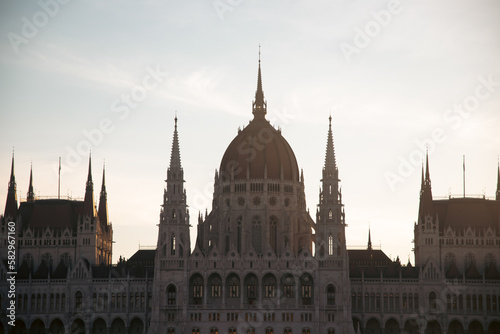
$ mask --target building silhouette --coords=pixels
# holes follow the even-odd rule
[[[176,117],[169,165],[158,227],[157,249],[141,249],[127,261],[111,264],[113,229],[108,216],[104,169],[98,209],[94,203],[91,158],[84,200],[54,198],[41,200],[34,195],[32,172],[26,201],[18,204],[13,158],[7,198],[4,213],[0,220],[0,275],[1,333],[173,333],[207,334],[376,333],[500,333],[500,169],[495,199],[463,197],[463,198],[433,199],[428,156],[422,171],[419,211],[414,231],[415,263],[402,264],[399,259],[391,260],[382,250],[372,246],[370,231],[366,249],[345,249],[346,222],[334,147],[331,116],[328,123],[325,160],[322,170],[321,186],[315,220],[306,208],[303,176],[292,149],[281,133],[266,120],[267,106],[263,92],[259,59],[257,87],[252,108],[253,118],[236,136],[227,148],[214,177],[214,191],[211,209],[197,219],[197,237],[194,246],[190,241],[190,220]],[[16,226],[16,327],[8,325],[8,228],[14,222]]]

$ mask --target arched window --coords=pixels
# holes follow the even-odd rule
[[[327,291],[327,305],[331,306],[335,305],[335,288],[332,283],[327,286],[326,293]]]
[[[78,291],[75,294],[75,310],[77,311],[81,311],[82,309],[83,296],[82,292]]]
[[[239,286],[240,288],[240,281],[238,276],[234,274],[233,274],[228,277],[227,281],[228,291],[228,297],[231,298],[239,298],[240,291]]]
[[[219,334],[218,329],[219,328],[211,328],[210,330],[210,334]]]
[[[331,209],[329,209],[328,216],[328,217],[330,220],[333,219],[333,214]]]
[[[170,327],[171,328],[167,328],[167,334],[175,334],[175,329]]]
[[[167,305],[171,305],[170,306],[176,305],[176,295],[177,293],[175,285],[171,284],[167,287]]]
[[[262,251],[262,232],[261,221],[260,217],[256,216],[253,218],[252,227],[252,246],[257,253],[261,253]]]
[[[222,289],[221,287],[222,283],[221,277],[217,274],[213,274],[209,277],[208,282],[208,287],[211,299],[212,298],[220,298]]]
[[[328,238],[328,255],[333,255],[333,247],[334,249],[333,240],[333,236],[330,234]]]
[[[282,290],[282,296],[285,298],[294,298],[295,296],[294,290],[295,282],[295,281],[292,275],[288,274],[283,276],[281,280]]]
[[[302,305],[310,305],[312,304],[313,294],[313,280],[310,274],[303,274],[300,278],[300,283],[301,299]]]
[[[436,293],[433,291],[429,293],[429,308],[432,310],[436,310],[437,306],[437,305],[436,301],[437,297]]]
[[[191,300],[192,304],[197,305],[201,305],[203,302],[203,291],[204,281],[202,276],[198,274],[195,274],[191,277],[190,282],[190,286]]]
[[[192,334],[200,334],[200,329],[198,328],[193,328],[192,330]]]
[[[273,328],[266,328],[266,330],[265,334],[274,334]]]
[[[263,279],[264,293],[264,298],[272,298],[276,297],[276,280],[275,276],[271,274],[266,274]]]
[[[271,249],[276,253],[277,253],[277,219],[275,216],[271,216],[269,224],[269,240]]]
[[[256,304],[255,303],[258,297],[258,281],[257,277],[253,274],[249,274],[245,279],[246,293],[247,303],[250,305]]]

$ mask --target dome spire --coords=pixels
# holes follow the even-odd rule
[[[254,119],[264,119],[265,116],[267,112],[266,110],[267,108],[267,104],[265,100],[264,99],[264,94],[262,88],[261,68],[260,65],[261,62],[260,57],[260,46],[259,44],[258,76],[257,89],[255,95],[255,99],[253,103],[253,109]]]

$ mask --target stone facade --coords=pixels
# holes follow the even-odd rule
[[[369,235],[367,249],[345,249],[346,222],[334,149],[331,118],[328,127],[326,153],[315,220],[305,208],[304,181],[292,149],[279,130],[272,127],[265,118],[267,106],[264,96],[259,62],[257,89],[253,106],[253,119],[230,143],[215,174],[213,202],[210,211],[198,216],[196,244],[190,245],[190,220],[181,161],[176,118],[169,166],[160,217],[156,250],[140,250],[127,261],[112,265],[112,227],[108,219],[104,173],[98,210],[93,201],[93,187],[90,158],[85,200],[35,198],[31,176],[27,199],[18,206],[13,161],[5,210],[0,220],[0,306],[0,334],[7,332],[7,279],[8,229],[10,221],[16,224],[17,251],[16,300],[16,326],[9,331],[15,333],[135,333],[202,334],[381,333],[500,333],[500,170],[495,199],[463,197],[439,200],[432,197],[429,163],[423,168],[419,212],[415,226],[415,263],[402,264],[387,257],[382,250],[373,248]]]

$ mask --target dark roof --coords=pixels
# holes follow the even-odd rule
[[[114,268],[111,266],[107,266],[103,264],[100,264],[102,265],[92,267],[92,277],[95,278],[108,278],[110,273],[110,271]]]
[[[478,271],[475,264],[473,262],[469,267],[465,274],[465,277],[468,279],[481,279],[482,277],[482,276]]]
[[[485,278],[488,279],[493,279],[497,280],[500,279],[500,275],[497,270],[496,265],[492,264],[490,264],[486,270]]]
[[[33,279],[43,279],[47,278],[49,273],[49,269],[45,261],[42,261],[41,263],[34,274],[33,275]]]
[[[247,167],[250,179],[264,179],[266,169],[268,179],[280,179],[283,172],[283,180],[299,181],[299,173],[297,161],[294,153],[289,144],[281,134],[281,130],[276,130],[269,122],[263,118],[255,118],[242,130],[238,134],[228,146],[223,156],[219,170],[222,181],[228,181],[233,173],[235,179],[247,179]]]
[[[358,267],[367,267],[373,264],[374,266],[381,267],[385,267],[392,263],[391,259],[381,250],[367,249],[357,250],[349,249],[347,250],[350,264],[354,264]]]
[[[46,200],[38,200],[31,202],[22,202],[19,209],[20,215],[22,216],[23,226],[24,230],[29,227],[34,228],[66,228],[76,230],[78,216],[82,214],[83,205],[83,201],[78,201],[55,199],[48,199]]]
[[[63,261],[60,261],[58,265],[52,274],[51,277],[55,279],[62,279],[67,277],[67,272],[68,268],[67,267],[64,263]]]
[[[134,254],[127,261],[127,267],[134,267],[142,265],[144,267],[152,267],[154,266],[154,262],[156,250],[152,249],[154,250],[139,250]]]
[[[448,270],[445,274],[446,278],[453,279],[462,277],[462,275],[459,271],[455,263],[456,262],[452,262]]]
[[[30,276],[31,271],[27,262],[24,259],[21,265],[17,271],[17,275],[16,278],[19,279],[29,279],[29,274]]]
[[[482,198],[452,198],[450,199],[433,201],[434,209],[438,216],[440,229],[442,231],[449,226],[456,228],[478,227],[482,228],[489,227],[496,227],[500,217],[500,202],[489,200]]]

